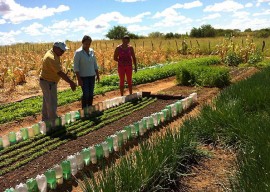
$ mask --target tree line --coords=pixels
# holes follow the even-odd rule
[[[129,32],[126,27],[122,26],[115,26],[111,29],[108,32],[105,36],[110,39],[121,39],[125,35],[129,35],[131,39],[135,39],[150,38],[162,38],[169,39],[173,38],[190,37],[200,38],[209,37],[216,37],[225,36],[229,37],[236,36],[250,35],[261,38],[266,38],[270,36],[270,28],[268,28],[257,30],[252,31],[252,29],[250,28],[246,29],[242,32],[241,30],[237,29],[216,29],[211,26],[211,25],[207,24],[205,25],[201,25],[203,26],[197,28],[193,27],[190,32],[191,33],[182,34],[170,32],[169,33],[165,33],[157,32],[159,31],[149,33],[148,36],[139,35]]]

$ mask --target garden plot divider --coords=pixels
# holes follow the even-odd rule
[[[128,144],[132,139],[136,139],[142,136],[147,132],[153,131],[160,125],[164,122],[169,122],[197,102],[197,93],[192,93],[187,97],[167,106],[159,112],[154,113],[147,117],[144,117],[139,121],[124,127],[123,130],[118,131],[114,134],[106,138],[102,143],[98,144],[85,148],[78,152],[70,155],[63,161],[49,169],[45,173],[37,175],[35,179],[33,178],[27,180],[26,183],[22,183],[18,184],[15,188],[6,189],[5,192],[20,191],[37,191],[45,192],[49,189],[56,189],[57,185],[61,185],[65,180],[69,180],[85,167],[90,165],[95,165],[104,158],[108,158],[110,156],[114,153],[119,151],[122,147]],[[138,99],[140,98],[148,100],[151,95],[147,94],[149,98],[146,97],[140,92],[133,95],[129,96],[131,100],[132,99]],[[108,105],[108,111],[113,110],[112,105]]]

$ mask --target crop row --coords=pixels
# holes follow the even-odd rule
[[[184,64],[189,65],[191,64],[196,65],[211,65],[218,64],[222,61],[216,57],[207,57],[203,58],[188,60],[184,60],[180,62],[168,64],[164,65],[163,67],[151,68],[139,71],[133,75],[133,84],[136,85],[154,81],[176,75],[176,71]],[[36,114],[40,112],[42,104],[42,96],[38,96],[27,99],[20,102],[16,102],[2,105],[0,105],[0,124],[20,119],[24,117]],[[94,92],[95,95],[101,94],[118,88],[119,79],[117,75],[109,75],[111,76],[106,76],[101,79],[100,83],[96,85]],[[74,93],[70,90],[71,89],[59,92],[58,97],[58,104],[59,106],[76,101],[78,101],[81,97],[81,89],[78,88]]]
[[[0,170],[0,175],[2,175],[13,170],[46,153],[69,141],[81,136],[85,135],[92,131],[96,130],[108,124],[118,120],[125,116],[130,115],[133,111],[139,110],[156,101],[156,99],[150,98],[142,98],[141,100],[131,101],[119,106],[104,112],[97,113],[89,119],[76,121],[71,124],[64,127],[58,128],[58,130],[54,132],[49,135],[38,135],[37,138],[33,138],[14,145],[0,152],[1,157]]]

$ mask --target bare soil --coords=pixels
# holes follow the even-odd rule
[[[104,141],[107,136],[112,134],[116,131],[122,129],[122,127],[138,120],[145,116],[147,116],[154,112],[158,111],[168,104],[173,102],[173,100],[159,100],[149,106],[148,106],[141,110],[137,111],[131,115],[123,118],[113,123],[91,133],[87,135],[71,141],[40,157],[12,172],[6,174],[0,177],[0,190],[3,190],[9,187],[13,187],[20,182],[25,182],[28,178],[35,177],[38,173],[43,173],[46,169],[51,167],[55,164],[66,158],[66,156],[78,151],[85,147]],[[218,187],[215,183],[227,183],[225,176],[218,177],[212,182],[214,177],[207,177],[204,175],[222,175],[231,169],[231,163],[234,158],[234,154],[227,153],[226,157],[226,151],[220,149],[212,148],[208,150],[213,154],[213,158],[205,159],[199,163],[199,165],[190,170],[191,174],[195,173],[198,179],[192,180],[195,177],[187,177],[181,182],[185,191],[202,191],[206,190],[215,191],[220,191]],[[193,87],[175,86],[175,78],[169,78],[167,79],[134,87],[134,92],[139,91],[150,91],[154,93],[161,93],[181,95],[185,96],[193,92],[198,92],[198,105],[186,114],[173,122],[169,126],[171,127],[179,125],[185,117],[197,115],[201,106],[205,103],[210,101],[221,91],[217,88]],[[17,130],[22,127],[32,124],[40,120],[40,115],[33,117],[25,117],[22,121],[1,125],[0,130],[1,134],[6,133],[12,130]],[[243,72],[238,69],[232,72],[232,83],[246,78],[257,72],[258,70],[254,68],[249,68]],[[58,112],[59,114],[80,108],[80,102],[76,102],[58,108]],[[66,185],[61,187],[56,191],[80,191],[76,183],[71,181],[64,184]],[[99,95],[94,98],[94,102],[98,102],[110,98],[114,97],[119,95],[118,91],[112,91],[103,95]],[[220,169],[216,167],[219,165]],[[196,180],[201,182],[195,182]]]

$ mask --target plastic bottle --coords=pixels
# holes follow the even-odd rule
[[[162,112],[163,112],[164,120],[165,121],[169,120],[168,119],[168,109],[163,109]]]
[[[46,134],[47,133],[46,126],[45,122],[43,121],[41,121],[37,124],[39,124],[40,130],[40,131],[42,134]]]
[[[28,133],[28,129],[26,128],[22,128],[20,129],[22,136],[23,140],[27,140],[29,137]]]
[[[144,131],[145,133],[147,130],[147,118],[145,117],[144,116],[142,120],[141,120],[143,125]]]
[[[89,116],[90,115],[92,115],[94,111],[94,107],[93,106],[89,106],[88,109]]]
[[[113,151],[113,138],[110,136],[109,135],[106,139],[106,140],[108,144],[108,148],[110,153],[114,152]]]
[[[76,160],[77,168],[78,170],[82,170],[84,166],[84,164],[83,155],[80,153],[78,152],[74,155],[76,156]]]
[[[27,187],[29,192],[39,192],[38,185],[37,186],[37,181],[35,179],[31,178],[27,180],[26,183]]]
[[[183,109],[182,102],[181,101],[177,101],[176,104],[176,112],[178,116],[182,111]]]
[[[197,101],[197,93],[193,93],[189,95],[192,97],[193,104],[194,103],[198,102]]]
[[[21,183],[18,185],[16,185],[15,190],[18,192],[28,192],[28,189],[26,184],[25,183]]]
[[[75,111],[70,111],[70,120],[71,122],[75,122],[76,121],[75,116]]]
[[[52,128],[53,125],[51,121],[47,120],[46,122],[45,120],[46,128],[46,133],[47,133],[51,132]]]
[[[15,189],[13,188],[8,188],[10,189],[7,189],[3,192],[15,192]]]
[[[36,179],[39,191],[42,192],[47,192],[47,179],[45,175],[43,174],[39,175],[37,175]]]
[[[11,145],[13,145],[17,143],[16,137],[16,133],[14,132],[9,132],[8,137],[10,144]]]
[[[118,145],[121,147],[123,144],[123,133],[122,135],[121,131],[117,131],[116,133],[118,137]]]
[[[99,111],[103,111],[104,110],[103,107],[103,103],[102,102],[98,102],[99,110]]]
[[[126,143],[127,143],[128,138],[127,133],[127,132],[128,131],[124,130],[119,131],[122,133],[123,137],[123,142]]]
[[[62,125],[62,118],[61,117],[57,117],[55,120],[55,127],[61,127]]]
[[[77,167],[76,156],[75,155],[71,155],[67,157],[67,161],[68,159],[70,161],[71,169],[71,173],[74,177],[76,175],[78,171]]]
[[[158,126],[158,122],[157,113],[154,113],[151,115],[153,119],[153,124],[155,127]]]
[[[145,132],[144,125],[143,126],[143,121],[141,121],[143,120],[139,121],[139,133],[141,137]]]
[[[114,135],[111,136],[113,140],[113,145],[114,151],[118,151],[119,149],[118,140],[118,136],[114,134]]]
[[[79,109],[80,117],[83,118],[84,118],[84,110],[83,109]]]
[[[185,98],[180,101],[182,101],[183,109],[184,110],[186,110],[188,106],[187,99],[188,98]]]
[[[32,128],[34,132],[34,134],[35,136],[40,134],[40,127],[38,123],[37,123],[33,125],[32,124]]]
[[[3,135],[2,137],[3,147],[5,148],[10,146],[10,144],[9,139],[7,135]]]
[[[137,134],[136,129],[134,125],[129,125],[130,129],[131,127],[131,132],[132,138],[136,138],[137,136]]]
[[[160,117],[160,121],[162,124],[165,120],[164,114],[161,110],[161,112],[159,112]]]
[[[106,158],[110,157],[109,156],[109,148],[108,143],[109,142],[105,141],[101,143],[103,150],[105,159]]]
[[[57,164],[53,166],[53,170],[54,169],[56,174],[56,178],[57,184],[63,184],[63,171],[61,166]]]
[[[1,151],[4,147],[3,146],[3,140],[1,136],[0,139],[0,149]]]
[[[131,127],[129,126],[125,126],[124,129],[126,130],[127,134],[127,138],[128,140],[131,139],[132,135],[131,134]]]
[[[75,111],[75,119],[77,120],[81,119],[80,112],[79,111]]]
[[[51,169],[48,169],[45,173],[45,174],[49,188],[52,189],[56,189],[57,185],[56,184],[56,174],[55,170]]]
[[[83,157],[84,162],[86,166],[90,164],[90,152],[89,148],[84,148],[81,152],[81,153]]]
[[[172,118],[172,110],[171,105],[168,105],[164,108],[167,109],[168,109],[168,115],[167,120],[168,120]]]
[[[96,148],[93,146],[91,146],[89,147],[90,151],[90,155],[92,164],[96,164],[97,162]]]
[[[66,124],[70,124],[71,122],[71,113],[69,112],[65,114],[65,118]]]
[[[98,144],[96,145],[95,146],[96,152],[96,156],[98,159],[102,159],[103,157],[103,149],[102,145]]]
[[[29,138],[35,137],[34,136],[34,129],[33,131],[32,127],[27,127],[28,131],[28,134]]]
[[[136,122],[132,125],[134,125],[137,137],[139,134],[139,122]]]
[[[63,177],[66,181],[67,180],[71,178],[71,164],[69,160],[65,160],[61,162],[61,166],[63,171]]]

